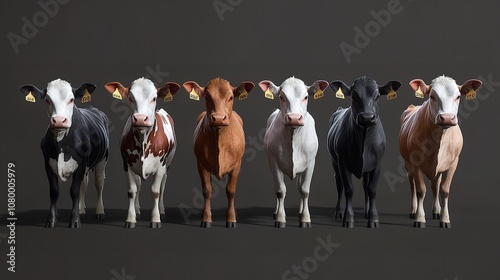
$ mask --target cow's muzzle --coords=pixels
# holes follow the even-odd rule
[[[132,127],[140,127],[138,128],[144,127],[148,127],[152,126],[152,125],[148,116],[144,114],[135,114],[133,115],[132,116]]]
[[[51,118],[51,128],[60,129],[66,129],[70,127],[70,124],[67,118],[63,116],[54,116],[52,117]]]
[[[362,127],[366,128],[367,127],[372,126],[376,124],[376,115],[372,113],[359,113],[357,117],[357,124]]]
[[[216,113],[212,113],[210,116],[210,126],[217,127],[221,127],[228,126],[229,124],[229,119],[227,115],[225,114]]]
[[[448,128],[454,126],[456,126],[458,123],[457,117],[455,114],[449,113],[440,113],[442,114],[438,114],[436,118],[436,125],[440,126],[442,128]]]
[[[294,128],[299,127],[304,125],[304,119],[302,114],[294,113],[289,113],[285,115],[285,126],[288,126]]]

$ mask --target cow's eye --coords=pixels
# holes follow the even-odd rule
[[[132,103],[134,103],[134,99],[131,97],[129,97],[129,101]]]
[[[459,94],[456,98],[456,101],[460,100],[460,96]]]
[[[284,101],[285,99],[283,95],[280,95],[279,99],[280,97],[280,100]]]
[[[45,103],[47,104],[51,104],[50,103],[49,99],[45,99]]]
[[[71,98],[68,103],[69,104],[73,104],[74,102],[74,98]]]
[[[435,100],[436,99],[432,94],[430,97],[431,100]]]
[[[156,102],[157,98],[158,97],[153,97],[153,100],[151,101]]]
[[[234,96],[230,96],[229,100],[232,101],[234,98]]]
[[[304,101],[308,100],[308,96],[307,95],[304,97]]]

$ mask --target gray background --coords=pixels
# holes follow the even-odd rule
[[[410,201],[409,187],[401,170],[397,141],[400,114],[408,105],[420,103],[407,84],[411,79],[422,78],[428,83],[438,75],[447,74],[460,84],[471,78],[500,81],[498,1],[401,1],[401,10],[348,64],[338,46],[342,41],[353,44],[356,26],[361,28],[374,19],[370,12],[386,9],[388,1],[231,1],[237,5],[219,17],[211,1],[72,1],[64,5],[15,53],[7,37],[9,31],[21,35],[24,16],[31,22],[34,14],[42,10],[36,1],[1,1],[0,49],[3,92],[3,126],[1,150],[4,167],[9,161],[16,164],[17,192],[17,273],[7,273],[5,227],[0,229],[0,274],[3,279],[133,279],[281,279],[284,272],[312,257],[319,238],[341,244],[308,275],[308,279],[500,279],[499,256],[498,182],[493,180],[498,169],[498,113],[500,85],[484,85],[478,92],[479,98],[473,102],[462,102],[460,120],[465,144],[452,186],[450,200],[451,230],[440,229],[437,221],[430,219],[432,196],[429,189],[425,204],[428,221],[426,229],[414,229],[408,216]],[[199,229],[199,214],[192,214],[185,220],[180,209],[198,213],[201,189],[191,146],[196,117],[204,108],[203,102],[192,101],[182,88],[171,103],[158,102],[175,120],[178,147],[167,181],[165,196],[167,218],[159,230],[148,229],[152,200],[149,192],[151,180],[144,182],[141,196],[142,218],[134,230],[123,229],[128,203],[118,143],[126,117],[126,105],[115,100],[102,88],[105,83],[116,80],[128,85],[137,78],[149,75],[155,83],[196,81],[201,85],[220,75],[235,85],[246,80],[256,83],[267,78],[278,84],[293,75],[310,84],[318,79],[333,80],[340,79],[349,84],[360,75],[369,75],[382,84],[389,80],[399,80],[403,84],[395,100],[380,100],[380,109],[388,144],[377,196],[381,224],[379,229],[367,229],[362,213],[363,193],[358,181],[355,191],[356,228],[346,230],[333,217],[336,194],[332,169],[325,142],[329,116],[340,106],[349,106],[349,100],[336,99],[329,88],[324,98],[309,101],[309,112],[314,116],[320,145],[311,189],[310,204],[313,225],[311,229],[298,229],[299,196],[295,186],[289,179],[286,203],[288,226],[282,230],[273,228],[274,191],[266,157],[262,149],[262,134],[267,118],[277,105],[277,101],[266,100],[257,86],[245,101],[236,101],[234,108],[244,119],[247,146],[237,190],[238,229],[225,229],[226,196],[222,191],[212,199],[214,228]],[[49,204],[48,188],[39,143],[48,123],[43,102],[27,103],[18,90],[20,84],[31,83],[43,88],[55,78],[62,78],[76,86],[86,81],[97,85],[91,104],[105,112],[111,119],[111,152],[104,193],[106,221],[97,221],[93,218],[96,196],[92,184],[87,191],[87,216],[79,230],[67,229],[71,204],[67,183],[61,185],[58,227],[53,229],[43,228]],[[0,214],[6,214],[6,187],[0,193]],[[153,77],[148,69],[158,68],[169,75]],[[384,178],[391,175],[400,180],[392,183]]]

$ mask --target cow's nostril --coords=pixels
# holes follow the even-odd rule
[[[145,123],[148,119],[148,116],[145,116],[144,119]]]
[[[303,116],[301,114],[298,119],[299,121],[302,120]]]
[[[227,118],[227,116],[225,114],[222,119],[224,122]]]
[[[62,122],[64,124],[65,123],[67,119],[65,117]]]

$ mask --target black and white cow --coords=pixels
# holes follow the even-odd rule
[[[343,220],[343,227],[352,228],[354,224],[354,215],[352,206],[353,188],[351,178],[353,173],[358,179],[362,178],[362,183],[365,193],[365,216],[368,220],[368,228],[378,227],[379,220],[375,202],[377,184],[381,168],[381,161],[385,151],[386,140],[379,114],[378,100],[381,95],[394,94],[401,84],[397,81],[390,81],[380,87],[373,79],[364,76],[359,78],[349,87],[343,81],[333,81],[329,86],[340,96],[350,96],[352,100],[351,106],[345,109],[339,108],[331,117],[329,123],[330,127],[327,138],[328,148],[332,159],[338,194],[335,218],[342,218],[341,203],[343,189],[345,189],[346,205]]]
[[[93,107],[79,108],[75,107],[75,98],[90,98],[90,94],[95,90],[96,86],[89,83],[84,83],[75,89],[66,81],[58,79],[49,83],[46,89],[41,90],[32,85],[24,85],[20,87],[21,92],[26,96],[26,100],[33,102],[37,99],[44,99],[46,104],[50,123],[45,135],[41,142],[41,147],[44,157],[46,172],[50,186],[51,205],[45,227],[53,228],[57,221],[57,210],[56,205],[59,194],[58,178],[64,182],[73,176],[70,191],[73,204],[69,228],[77,228],[81,226],[79,214],[85,214],[84,196],[88,181],[88,173],[89,169],[95,169],[95,182],[98,195],[98,200],[96,208],[96,219],[104,219],[104,209],[102,199],[102,193],[104,184],[105,168],[107,162],[109,142],[108,119],[104,113]]]

